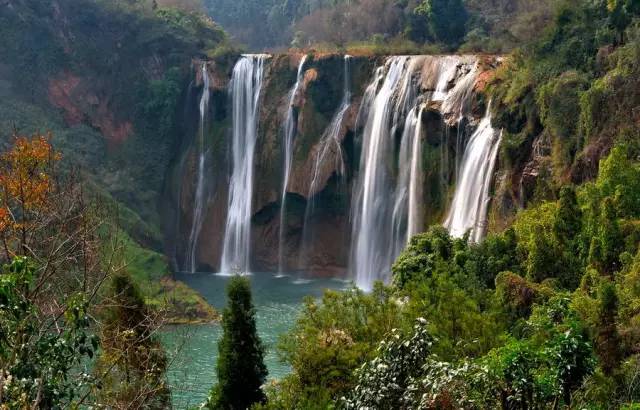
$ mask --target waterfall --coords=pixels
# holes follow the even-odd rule
[[[477,242],[481,240],[486,230],[486,222],[489,200],[489,191],[501,138],[501,133],[496,131],[491,125],[490,108],[490,103],[485,116],[481,121],[478,127],[469,140],[462,162],[460,176],[449,212],[444,224],[452,235],[456,237],[461,237],[470,230],[470,241]]]
[[[184,270],[193,273],[197,270],[196,264],[197,262],[196,254],[199,237],[202,225],[202,220],[204,204],[204,178],[205,158],[204,141],[206,113],[208,109],[210,97],[210,83],[206,61],[202,66],[203,89],[199,105],[200,117],[200,124],[198,144],[198,165],[195,196],[193,209],[192,222],[187,249],[188,249],[186,262]]]
[[[367,91],[378,89],[369,108],[362,143],[363,150],[356,193],[352,210],[353,222],[352,269],[357,284],[361,289],[370,290],[375,280],[388,278],[396,246],[392,243],[394,229],[392,219],[393,206],[388,202],[393,196],[393,176],[389,170],[393,168],[394,158],[394,149],[393,138],[400,122],[407,114],[406,110],[411,104],[413,88],[411,78],[415,68],[416,57],[399,56],[389,59],[384,81],[377,75]],[[377,87],[382,80],[382,86]]]
[[[394,250],[392,257],[398,256],[410,238],[420,230],[420,210],[422,173],[421,168],[422,155],[421,142],[421,131],[422,109],[417,107],[412,108],[406,118],[398,158],[399,173],[394,198],[394,204],[392,218],[392,233]]]
[[[250,238],[254,177],[254,155],[257,136],[257,125],[259,114],[259,104],[262,85],[264,64],[267,55],[245,55],[236,64],[233,71],[231,83],[232,111],[232,170],[229,188],[228,208],[221,263],[221,272],[227,274],[238,272],[245,273],[249,271],[250,265]]]
[[[410,166],[409,191],[408,221],[407,232],[407,242],[415,235],[419,232],[422,227],[422,214],[420,206],[422,199],[422,140],[421,129],[423,108],[420,108],[417,115],[416,123],[414,127],[412,135],[413,139],[412,144]]]
[[[295,117],[294,106],[302,80],[303,68],[308,56],[304,55],[300,61],[297,72],[296,81],[290,92],[286,116],[284,126],[284,162],[283,167],[284,171],[282,188],[280,216],[279,239],[279,272],[282,273],[284,264],[284,245],[286,202],[286,195],[291,169],[293,150],[293,144],[297,127],[297,120]]]
[[[309,198],[316,194],[319,187],[319,182],[318,180],[321,166],[326,163],[327,157],[330,152],[335,156],[334,161],[333,168],[341,177],[345,172],[344,155],[340,139],[340,134],[343,123],[344,116],[351,104],[350,69],[350,62],[351,56],[347,55],[344,58],[344,74],[343,97],[340,105],[337,111],[323,135],[320,141],[320,148],[317,153],[314,164],[314,171],[309,190]]]
[[[343,69],[343,94],[341,102],[329,125],[323,134],[319,142],[313,165],[313,172],[307,196],[308,200],[306,205],[303,226],[303,237],[302,251],[300,255],[300,263],[302,267],[302,260],[305,255],[305,251],[311,243],[309,228],[309,221],[314,210],[315,204],[314,198],[320,189],[322,184],[320,180],[319,181],[322,168],[328,166],[330,170],[335,171],[339,177],[345,174],[345,168],[344,155],[340,138],[344,117],[351,105],[352,96],[351,85],[351,75],[350,64],[352,57],[349,55],[345,55]],[[333,164],[327,162],[333,156]]]
[[[423,229],[423,178],[422,115],[426,107],[438,107],[443,119],[447,136],[449,127],[457,122],[459,126],[470,113],[469,106],[478,72],[478,63],[476,57],[453,56],[441,57],[400,56],[388,58],[386,67],[378,68],[364,96],[357,123],[365,117],[359,175],[354,193],[351,214],[353,226],[352,239],[351,271],[359,288],[370,290],[374,281],[389,279],[391,265],[412,237]],[[448,139],[442,142],[443,164],[447,161]],[[430,91],[419,95],[420,88]],[[398,136],[400,143],[396,153],[396,143]],[[459,145],[463,135],[458,135]]]

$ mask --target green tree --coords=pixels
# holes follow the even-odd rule
[[[93,380],[75,371],[86,361],[92,357],[97,345],[97,339],[88,333],[90,321],[87,312],[87,303],[82,294],[76,294],[68,298],[65,305],[59,307],[65,314],[54,318],[42,311],[32,298],[32,293],[36,271],[35,266],[25,257],[14,258],[10,265],[5,265],[0,276],[0,381],[2,392],[0,399],[0,407],[4,409],[53,409],[72,408],[82,402],[83,391]]]
[[[619,256],[623,249],[624,243],[624,238],[616,214],[616,210],[611,197],[606,197],[602,204],[596,236],[592,238],[589,256],[589,263],[604,274],[611,274],[617,271],[620,266]]]
[[[609,23],[618,34],[618,38],[617,40],[618,44],[624,44],[624,34],[625,30],[632,20],[634,16],[640,12],[640,1],[636,0],[607,0],[607,10],[609,14]]]
[[[425,18],[428,26],[431,37],[437,41],[450,45],[457,45],[462,40],[466,33],[466,26],[469,16],[462,0],[424,0],[415,8],[414,13]]]
[[[228,304],[223,314],[223,335],[219,345],[219,354],[217,366],[218,384],[213,387],[207,404],[209,409],[244,410],[257,403],[265,402],[265,396],[261,388],[266,379],[267,369],[264,363],[264,348],[256,330],[255,311],[253,304],[249,280],[240,276],[235,276],[230,281],[227,288]]]
[[[401,409],[408,408],[404,394],[413,381],[424,374],[424,365],[430,355],[433,342],[433,337],[429,334],[426,320],[419,318],[411,336],[405,338],[396,328],[388,339],[381,342],[378,348],[378,355],[372,360],[366,363],[356,371],[357,383],[348,396],[342,403],[345,409],[361,409],[365,408],[378,409]]]
[[[554,234],[559,242],[563,244],[571,244],[574,239],[580,234],[582,226],[582,213],[578,205],[575,189],[570,186],[566,186],[560,189],[558,208],[553,225]]]
[[[161,344],[154,333],[157,328],[153,317],[146,305],[141,293],[128,274],[117,274],[112,280],[108,306],[104,318],[101,340],[103,348],[96,367],[96,375],[103,381],[96,393],[100,403],[118,408],[127,407],[157,409],[170,408],[170,394],[165,375],[167,364],[165,353]]]
[[[607,281],[601,286],[599,295],[600,305],[596,343],[596,351],[600,359],[600,363],[603,371],[606,375],[611,375],[619,366],[622,359],[622,354],[619,334],[616,323],[618,316],[618,304],[619,302],[617,292],[613,283]]]
[[[269,392],[269,408],[326,409],[332,401],[340,398],[352,388],[356,381],[354,371],[367,360],[371,359],[379,342],[387,337],[393,328],[410,328],[411,322],[405,322],[402,313],[402,308],[393,295],[392,288],[385,287],[378,281],[369,295],[356,288],[341,292],[327,290],[320,301],[314,298],[307,298],[303,309],[296,323],[290,331],[281,338],[279,348],[281,355],[292,368],[292,373],[279,383],[274,392]]]

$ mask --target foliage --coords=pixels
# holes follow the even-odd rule
[[[102,349],[94,371],[100,383],[97,387],[95,394],[98,402],[113,407],[158,408],[168,408],[170,404],[170,394],[165,378],[167,362],[163,348],[155,335],[156,327],[156,320],[146,306],[140,292],[127,274],[117,274],[112,279],[111,290],[108,299],[108,307],[103,313],[103,322],[101,330],[101,343]]]
[[[0,15],[0,56],[5,63],[2,79],[12,86],[2,93],[7,106],[14,107],[11,119],[3,118],[1,133],[6,136],[16,125],[21,133],[39,132],[43,129],[55,131],[56,138],[65,140],[65,154],[87,169],[87,173],[96,185],[143,217],[147,223],[159,229],[160,219],[157,210],[158,198],[162,191],[164,175],[174,155],[175,146],[183,134],[179,106],[190,79],[190,62],[193,57],[205,55],[227,41],[224,32],[207,17],[196,12],[170,7],[150,8],[149,2],[104,0],[59,0],[54,6],[35,0],[24,0],[5,8]],[[60,90],[49,95],[50,88]],[[63,115],[70,110],[76,114]]]
[[[281,400],[280,408],[325,408],[331,400],[336,400],[348,391],[355,383],[353,371],[372,355],[378,343],[386,337],[393,328],[401,329],[405,327],[401,313],[400,302],[393,297],[390,290],[377,283],[370,295],[354,288],[344,292],[326,291],[320,302],[310,298],[305,301],[305,306],[297,322],[289,333],[283,336],[279,348],[283,359],[292,366],[293,372],[270,391],[269,402]],[[304,407],[311,403],[312,407]]]
[[[255,310],[251,298],[251,290],[249,280],[239,275],[230,280],[227,288],[228,304],[223,313],[223,335],[218,345],[219,354],[217,366],[218,384],[213,387],[206,406],[212,409],[246,409],[257,403],[264,402],[265,396],[261,388],[265,381],[267,374],[267,370],[264,361],[264,348],[257,334],[255,319]]]
[[[388,341],[382,341],[379,346],[376,357],[356,371],[357,383],[348,398],[344,399],[344,408],[349,409],[375,408],[402,409],[414,407],[403,396],[409,385],[414,379],[422,376],[421,366],[429,357],[432,344],[432,338],[427,331],[426,320],[419,319],[410,338],[402,339],[400,332],[396,329],[389,335]]]
[[[410,0],[406,1],[376,0],[270,0],[263,1],[248,0],[204,0],[209,13],[239,42],[254,50],[291,45],[297,49],[327,43],[345,46],[355,43],[369,42],[373,46],[382,43],[390,46],[401,39],[414,41],[419,45],[441,43],[448,49],[455,49],[464,42],[464,50],[499,52],[508,50],[538,34],[550,20],[551,0],[545,0],[534,3],[524,0],[501,0],[497,1],[475,0]]]
[[[591,374],[594,364],[591,347],[583,330],[567,308],[566,300],[561,299],[537,308],[528,324],[530,336],[523,340],[513,340],[475,360],[462,359],[459,364],[441,361],[436,355],[430,355],[431,337],[424,322],[416,327],[413,336],[404,339],[397,335],[390,342],[382,342],[378,356],[358,370],[359,382],[345,402],[346,408],[518,408],[543,408],[555,402],[570,403],[572,393],[581,386],[584,379]]]
[[[415,14],[426,19],[430,37],[440,42],[447,44],[457,44],[463,38],[466,33],[466,24],[468,19],[468,15],[462,0],[423,0],[414,10]]]
[[[88,300],[84,294],[78,293],[67,299],[66,303],[56,317],[47,316],[32,300],[36,275],[36,270],[32,262],[24,257],[15,257],[9,266],[4,264],[0,278],[0,377],[2,381],[2,403],[10,408],[47,408],[58,409],[67,408],[82,401],[83,394],[94,380],[87,374],[78,370],[84,361],[93,357],[97,347],[97,339],[89,334]]]

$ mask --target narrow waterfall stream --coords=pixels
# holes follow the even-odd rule
[[[317,151],[314,158],[312,178],[309,186],[303,224],[303,232],[302,237],[303,241],[299,258],[302,259],[306,257],[306,250],[312,245],[313,235],[309,228],[309,221],[313,213],[315,205],[315,195],[318,193],[320,186],[325,181],[319,181],[320,172],[323,167],[328,167],[332,170],[340,177],[344,176],[345,172],[345,162],[342,144],[340,137],[345,115],[351,105],[352,96],[351,85],[351,72],[350,68],[351,56],[345,54],[344,58],[343,77],[343,94],[341,102],[329,125],[322,135]],[[326,162],[333,160],[333,164]]]
[[[399,254],[413,234],[417,233],[419,227],[417,222],[419,205],[418,186],[422,176],[419,172],[421,165],[421,126],[420,126],[422,110],[415,106],[408,114],[404,126],[398,159],[398,165],[405,164],[410,166],[399,166],[399,174],[394,196],[394,204],[392,216],[393,250],[394,255]]]
[[[409,189],[408,222],[406,238],[406,243],[415,235],[421,231],[423,225],[421,208],[420,204],[422,200],[423,171],[422,168],[422,121],[423,107],[418,109],[417,117],[411,134],[413,138],[411,152],[409,180]]]
[[[486,229],[486,222],[489,200],[489,191],[501,137],[501,133],[493,128],[491,124],[490,103],[486,114],[470,139],[463,157],[460,176],[449,212],[444,224],[452,235],[456,237],[461,237],[470,231],[469,239],[474,242],[481,241]]]
[[[340,132],[343,125],[344,116],[351,104],[352,95],[350,81],[350,64],[351,56],[345,54],[344,59],[344,66],[343,73],[344,79],[342,100],[340,105],[321,139],[321,146],[316,155],[314,169],[313,178],[309,190],[309,197],[317,192],[318,188],[318,183],[319,169],[325,162],[329,153],[333,154],[335,160],[334,164],[334,168],[338,175],[344,175],[345,171],[344,155],[340,138]]]
[[[236,64],[233,71],[231,83],[232,111],[232,171],[229,188],[229,194],[227,215],[221,263],[221,272],[227,274],[248,272],[250,268],[250,243],[254,174],[254,158],[257,135],[257,125],[259,114],[259,105],[263,79],[264,66],[267,55],[245,55]]]
[[[204,177],[205,165],[205,140],[206,116],[209,105],[210,97],[210,81],[206,61],[202,66],[202,73],[203,89],[199,105],[200,121],[198,140],[197,146],[198,152],[198,164],[196,180],[196,188],[194,200],[192,220],[187,249],[187,256],[184,271],[194,273],[197,268],[197,261],[196,254],[199,236],[202,226],[203,209],[205,200],[204,195],[205,175]]]
[[[303,77],[303,69],[308,56],[304,55],[301,59],[297,71],[296,81],[290,92],[284,126],[284,142],[283,140],[284,149],[283,178],[280,211],[279,238],[278,271],[282,275],[284,266],[284,251],[286,207],[286,196],[291,169],[295,135],[297,130],[297,120],[294,109],[294,105],[296,100]]]

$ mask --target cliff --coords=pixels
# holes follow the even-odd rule
[[[302,270],[321,275],[345,274],[350,258],[352,192],[357,182],[362,146],[362,100],[376,68],[385,64],[386,58],[379,56],[359,56],[350,58],[347,71],[344,56],[329,54],[319,55],[309,54],[303,66],[301,83],[293,102],[296,124],[292,165],[287,190],[283,249],[284,259],[283,268],[288,271]],[[232,110],[227,90],[234,62],[228,58],[210,61],[194,60],[192,66],[193,81],[188,104],[190,113],[185,121],[192,124],[193,133],[184,143],[182,150],[174,164],[167,198],[169,222],[166,226],[169,252],[175,255],[177,269],[183,268],[190,227],[192,223],[198,147],[195,143],[199,120],[196,108],[202,93],[202,65],[206,64],[210,82],[211,102],[205,119],[206,171],[206,208],[197,248],[198,270],[218,271],[221,256],[228,199],[230,128]],[[430,101],[421,119],[426,142],[422,157],[424,172],[423,213],[426,224],[442,222],[455,180],[456,168],[462,156],[460,143],[455,136],[470,133],[483,115],[486,104],[483,93],[488,79],[500,61],[495,57],[462,56],[451,59],[445,56],[413,57],[417,62],[415,92],[422,96],[434,94],[439,86],[448,91],[456,88],[456,83],[472,70],[477,70],[469,95],[446,107],[442,101]],[[267,61],[261,95],[256,152],[254,162],[255,174],[253,198],[251,268],[254,272],[278,270],[281,227],[281,198],[284,169],[284,122],[302,53],[272,55]],[[328,145],[325,141],[328,127],[341,106],[345,84],[349,84],[352,98],[337,131],[338,145]],[[446,85],[435,82],[443,64],[450,64],[455,71]],[[394,132],[393,150],[399,150],[401,124]],[[459,122],[456,115],[465,103],[469,115]],[[340,171],[339,158],[344,157],[344,172]],[[310,246],[308,235],[313,238]]]

